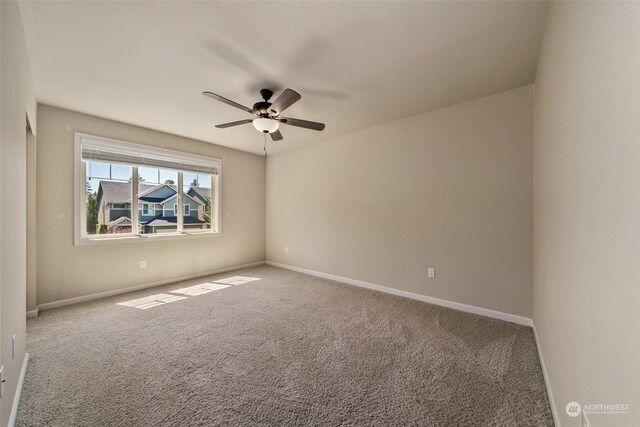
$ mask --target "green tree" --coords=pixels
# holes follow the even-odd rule
[[[168,184],[171,185],[175,184],[175,181],[171,179],[167,179],[164,183],[164,184]]]
[[[94,234],[96,233],[96,226],[98,219],[98,214],[97,195],[95,192],[91,192],[91,187],[89,182],[87,180],[87,188],[86,211],[86,221],[87,233]]]
[[[204,201],[204,205],[203,219],[205,222],[204,228],[210,228],[211,226],[211,205],[212,207],[211,199],[210,197],[206,197]]]

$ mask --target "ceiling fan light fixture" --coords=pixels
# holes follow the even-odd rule
[[[279,122],[270,118],[261,117],[253,120],[253,126],[259,131],[265,133],[273,133],[279,129]]]

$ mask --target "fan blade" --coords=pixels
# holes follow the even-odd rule
[[[280,118],[276,119],[281,123],[288,125],[319,131],[324,130],[326,124],[321,123],[291,118]]]
[[[273,141],[278,141],[283,140],[283,137],[279,130],[275,130],[277,131],[270,133],[270,135]]]
[[[217,100],[226,104],[242,110],[248,112],[254,115],[254,111],[251,109],[235,102],[216,94],[211,92],[206,91],[202,94],[213,99]]]
[[[232,122],[221,124],[214,126],[217,128],[226,128],[240,125],[250,123],[254,120],[252,119],[246,119],[244,120],[243,120]]]
[[[269,108],[269,112],[272,116],[276,117],[285,110],[295,103],[301,99],[301,95],[295,91],[291,89],[287,88],[280,95]]]

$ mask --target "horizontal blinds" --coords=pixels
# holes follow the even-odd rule
[[[159,168],[179,170],[217,175],[219,173],[217,161],[196,160],[186,159],[164,153],[157,155],[133,148],[118,148],[88,143],[82,143],[82,159],[86,161],[96,161]]]

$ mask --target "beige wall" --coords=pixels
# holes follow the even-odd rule
[[[267,161],[267,260],[531,318],[532,310],[532,268],[533,88],[527,86],[321,142],[298,150],[270,156]],[[426,279],[427,266],[436,267],[436,279]]]
[[[263,157],[218,146],[52,107],[40,105],[37,159],[37,294],[38,304],[110,290],[118,289],[265,260],[265,161]],[[196,237],[160,241],[128,242],[87,246],[74,246],[73,188],[74,170],[73,157],[74,131],[202,155],[222,158],[222,235],[218,237]],[[139,259],[147,259],[147,269],[139,269]]]
[[[534,318],[557,409],[564,426],[580,426],[578,419],[571,419],[564,413],[567,402],[631,404],[632,416],[590,416],[593,426],[640,425],[640,342],[637,328],[640,323],[640,144],[640,3],[616,3],[554,2],[551,10],[536,81],[535,123],[535,195]]]
[[[36,107],[31,75],[18,4],[11,1],[0,1],[0,37],[1,41],[0,58],[0,258],[0,362],[5,368],[5,394],[1,401],[0,412],[0,425],[7,425],[25,352],[26,265],[26,134],[27,114],[32,126],[36,129]],[[11,340],[14,333],[16,337],[16,356],[12,359],[11,350]]]

